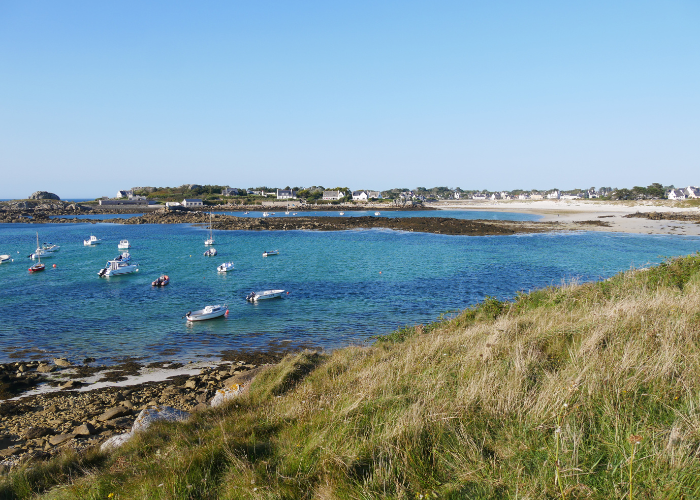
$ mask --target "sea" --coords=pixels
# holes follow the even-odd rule
[[[375,229],[324,232],[310,231],[214,231],[218,256],[204,257],[207,225],[129,225],[87,222],[67,224],[0,224],[0,254],[11,254],[15,262],[0,264],[0,362],[65,356],[76,362],[90,356],[107,365],[130,357],[145,361],[214,361],[227,352],[283,352],[306,348],[328,350],[350,345],[369,345],[376,337],[402,327],[429,323],[455,314],[489,296],[507,300],[520,292],[573,281],[582,282],[605,279],[620,271],[653,265],[671,257],[700,251],[700,238],[690,236],[642,235],[585,231],[505,236],[453,236]],[[121,252],[116,246],[121,239],[130,240],[132,261],[140,266],[136,274],[108,278],[98,278],[98,271]],[[47,271],[31,275],[27,270],[32,262],[27,256],[35,249],[37,234],[41,242],[54,242],[62,248],[45,262]],[[215,303],[227,305],[227,317],[189,324],[184,314]],[[429,211],[428,215],[529,220],[537,216],[461,211],[457,214]],[[245,302],[247,293],[269,289],[285,289],[284,297],[257,303]],[[150,283],[161,274],[169,274],[171,285],[155,289]],[[235,270],[218,274],[217,265],[232,260]],[[92,248],[82,244],[92,234],[103,242]],[[279,250],[279,256],[262,257],[266,250]],[[399,212],[396,216],[417,216],[410,212]]]

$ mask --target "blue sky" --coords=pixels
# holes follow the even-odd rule
[[[700,183],[700,2],[694,1],[501,1],[371,1],[83,2],[67,1],[0,2],[0,198],[24,198],[37,189],[51,191],[64,198],[98,197],[134,186],[176,186],[187,183],[277,187],[318,185],[371,189],[443,185],[465,189],[561,188]]]

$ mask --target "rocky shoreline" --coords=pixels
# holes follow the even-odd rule
[[[693,222],[700,225],[700,214],[696,213],[680,212],[636,212],[636,213],[624,215],[625,218],[641,218],[651,220],[669,220],[689,222]]]
[[[83,364],[75,365],[64,358],[42,361],[13,362],[0,365],[1,392],[0,411],[0,472],[5,473],[15,466],[34,460],[44,460],[59,454],[69,448],[79,451],[100,445],[110,438],[131,428],[139,412],[145,409],[165,406],[188,412],[200,411],[207,408],[217,392],[234,384],[247,384],[263,366],[279,361],[281,355],[254,354],[224,355],[222,361],[202,365],[174,363],[156,363],[144,366],[132,361],[115,366],[91,366],[92,359],[88,357]]]

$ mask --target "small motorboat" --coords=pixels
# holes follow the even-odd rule
[[[256,302],[262,300],[277,298],[280,298],[285,291],[286,290],[267,290],[265,291],[255,292],[251,292],[247,297],[246,295],[246,300],[250,302]]]
[[[226,272],[234,270],[234,263],[232,262],[226,262],[217,267],[217,272]]]
[[[49,242],[44,242],[41,248],[46,251],[51,252],[56,252],[60,250],[60,246]]]
[[[127,249],[131,248],[131,246],[128,240],[124,239],[125,240],[121,240],[118,245],[118,249]]]
[[[249,213],[249,211],[245,211],[244,214],[244,215],[248,215]]]
[[[279,255],[279,251],[277,250],[270,250],[272,251],[267,251],[263,252],[262,256],[265,257]]]
[[[98,277],[107,277],[119,275],[130,274],[139,271],[137,264],[130,264],[122,260],[112,260],[108,261],[106,266],[98,272]]]
[[[339,212],[340,217],[341,216],[344,216],[345,214],[345,212]]]
[[[209,256],[207,257],[216,256],[217,254],[217,250],[214,248],[210,248],[203,253],[204,256]]]
[[[228,312],[227,305],[207,305],[203,309],[195,311],[189,311],[185,316],[188,322],[208,320],[227,315]]]
[[[10,262],[14,261],[13,260],[10,255],[4,254],[6,255],[0,255],[0,263]]]
[[[42,248],[37,248],[34,253],[30,254],[29,256],[32,260],[37,259],[41,257],[46,258],[53,256],[53,252],[46,250]]]
[[[84,246],[93,246],[101,243],[102,241],[92,234],[88,239],[84,240]]]
[[[289,215],[290,213],[291,212],[287,211],[286,210],[285,215]]]
[[[379,211],[378,211],[374,213],[375,216],[379,216],[381,215]]]
[[[165,286],[169,284],[169,276],[167,275],[161,275],[161,276],[152,282],[152,286],[161,287]]]
[[[268,217],[271,215],[267,212],[263,212],[263,217]]]

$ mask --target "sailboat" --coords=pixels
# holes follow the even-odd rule
[[[44,271],[45,269],[45,265],[41,263],[41,254],[37,254],[36,256],[38,259],[38,263],[34,264],[27,270],[31,273]],[[39,248],[39,243],[38,232],[36,233],[37,239],[37,248]]]
[[[209,238],[206,240],[205,240],[204,244],[208,246],[214,244],[214,240],[212,230],[212,214],[210,211],[210,225]]]

